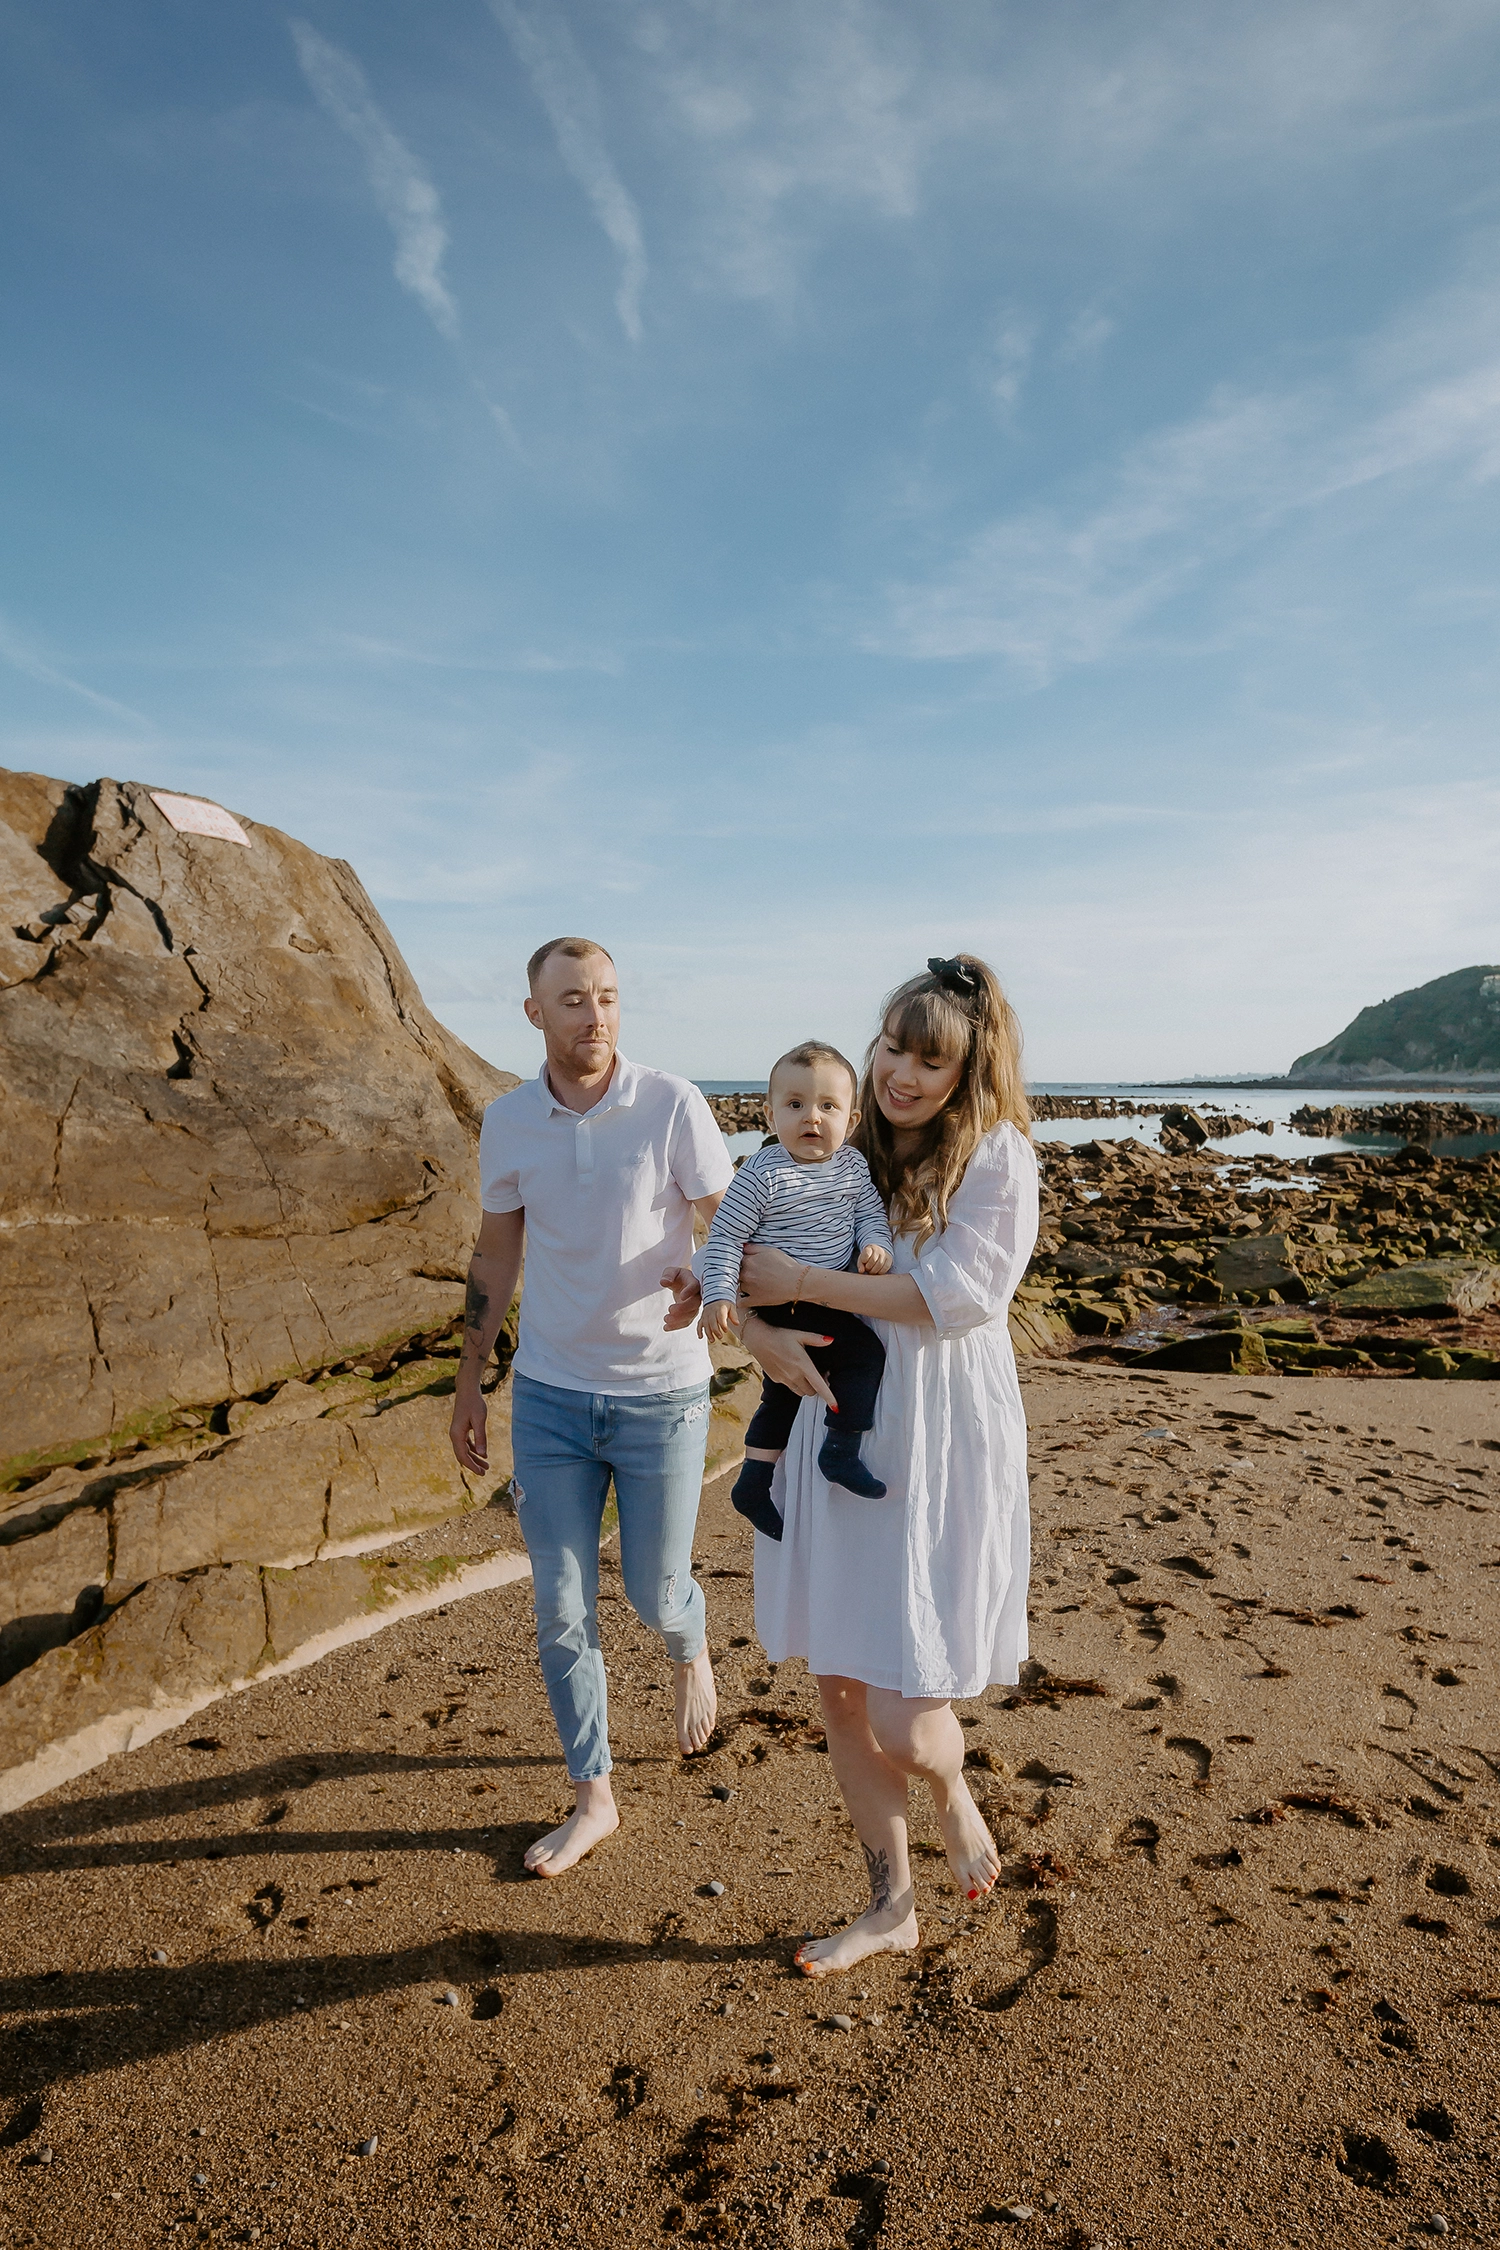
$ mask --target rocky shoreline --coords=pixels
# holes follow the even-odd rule
[[[1407,1136],[1393,1154],[1334,1152],[1293,1159],[1262,1155],[1246,1162],[1210,1145],[1213,1138],[1256,1129],[1252,1120],[1183,1107],[1103,1097],[1037,1096],[1035,1118],[1160,1116],[1160,1148],[1136,1139],[1092,1141],[1075,1147],[1038,1138],[1042,1224],[1035,1256],[1012,1306],[1011,1330],[1019,1352],[1042,1356],[1076,1355],[1208,1373],[1375,1374],[1423,1379],[1500,1379],[1500,1154],[1439,1158],[1428,1145],[1437,1138],[1495,1129],[1494,1118],[1454,1103],[1383,1105],[1378,1111],[1304,1108],[1293,1122],[1309,1136],[1341,1137],[1360,1126]],[[763,1096],[709,1097],[725,1133],[765,1129]]]
[[[1500,1128],[1500,1116],[1457,1102],[1414,1101],[1357,1107],[1338,1105],[1322,1108],[1304,1104],[1289,1120],[1293,1130],[1309,1136],[1346,1138],[1364,1134],[1395,1135],[1406,1141],[1429,1143],[1434,1139],[1496,1133]]]
[[[1326,1371],[1466,1379],[1500,1378],[1500,1155],[1442,1159],[1415,1141],[1391,1156],[1344,1153],[1239,1162],[1217,1150],[1152,1149],[1135,1141],[1041,1144],[1042,1228],[1035,1257],[1015,1300],[1012,1328],[1031,1350],[1093,1354],[1207,1372],[1310,1374]]]

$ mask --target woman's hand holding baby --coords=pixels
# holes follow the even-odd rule
[[[867,1275],[880,1275],[888,1273],[892,1269],[893,1261],[891,1253],[881,1244],[871,1242],[860,1251],[857,1263],[857,1272]]]
[[[751,1241],[742,1255],[740,1289],[741,1300],[753,1306],[789,1303],[798,1298],[800,1281],[814,1277],[821,1269],[810,1269],[783,1251],[771,1245]]]

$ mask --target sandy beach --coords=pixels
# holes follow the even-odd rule
[[[535,1662],[524,1583],[406,1623],[230,1701],[14,1816],[5,1837],[4,2238],[19,2246],[234,2240],[278,2245],[721,2241],[760,2245],[1249,2245],[1494,2239],[1498,2219],[1500,1760],[1492,1666],[1500,1572],[1499,1442],[1487,1386],[1340,1378],[1262,1383],[1033,1362],[1023,1369],[1034,1465],[1033,1664],[1026,1684],[963,1708],[972,1770],[1005,1853],[1003,1886],[977,1909],[956,1897],[919,1804],[923,1951],[815,1989],[790,1971],[795,1942],[858,1908],[862,1877],[800,1665],[768,1669],[754,1640],[748,1534],[712,1485],[698,1535],[724,1722],[708,1755],[684,1764],[671,1744],[668,1681],[607,1568],[604,1608],[624,1829],[555,1885],[524,1877],[521,1853],[568,1801]]]

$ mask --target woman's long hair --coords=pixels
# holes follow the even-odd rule
[[[1030,1112],[1022,1074],[1020,1026],[992,969],[974,955],[962,954],[941,965],[946,977],[931,969],[903,983],[883,1002],[881,1030],[866,1051],[858,1098],[862,1115],[850,1140],[864,1156],[889,1212],[894,1234],[911,1233],[918,1244],[947,1225],[949,1203],[980,1140],[998,1124],[1008,1121],[1029,1136]],[[930,1121],[916,1155],[898,1160],[893,1147],[893,1128],[875,1101],[872,1062],[881,1036],[924,1058],[963,1062],[960,1078],[942,1110]],[[957,969],[972,971],[973,992],[961,991]]]

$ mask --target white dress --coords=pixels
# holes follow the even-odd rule
[[[815,1674],[845,1676],[910,1697],[973,1697],[991,1683],[1014,1683],[1027,1650],[1029,1527],[1025,1420],[1005,1314],[1031,1256],[1038,1226],[1037,1167],[1030,1141],[1007,1123],[982,1139],[950,1204],[948,1225],[914,1254],[908,1238],[895,1241],[895,1271],[914,1275],[936,1326],[872,1321],[888,1353],[873,1429],[861,1442],[862,1460],[889,1488],[885,1500],[863,1500],[827,1483],[816,1466],[826,1412],[822,1400],[804,1400],[773,1483],[773,1497],[785,1520],[780,1543],[755,1535],[755,1594],[757,1634],[773,1663],[800,1655]]]

